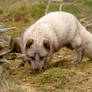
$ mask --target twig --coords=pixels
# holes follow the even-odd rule
[[[66,3],[62,3],[59,8],[59,11],[62,11],[62,7],[65,5],[72,5],[74,3],[64,2]]]
[[[0,29],[0,33],[6,32],[12,30],[13,30],[17,27],[13,27],[9,28],[2,28]]]
[[[48,4],[45,11],[45,16],[47,14],[51,1],[52,0],[48,0]]]
[[[0,53],[0,57],[1,56],[8,54],[11,50],[12,49],[7,49],[7,51],[3,51],[3,49]]]

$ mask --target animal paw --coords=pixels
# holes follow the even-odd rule
[[[74,64],[78,64],[82,62],[79,60],[75,60],[70,63]]]

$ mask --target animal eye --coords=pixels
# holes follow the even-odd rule
[[[31,56],[30,55],[30,59],[35,60],[35,57]]]
[[[49,50],[50,50],[50,44],[48,40],[44,40],[43,44],[46,49]]]
[[[45,58],[45,56],[41,56],[40,59],[41,60]]]
[[[29,48],[33,43],[33,39],[29,39],[31,40],[28,40],[26,44],[26,48]]]

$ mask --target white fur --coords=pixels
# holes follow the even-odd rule
[[[23,35],[23,47],[24,49],[27,41],[27,40],[31,38],[31,37],[34,38],[35,41],[40,45],[42,45],[42,40],[47,38],[48,39],[50,40],[51,44],[54,44],[56,49],[58,50],[63,46],[68,43],[70,43],[71,44],[73,48],[80,48],[80,47],[84,49],[84,53],[89,57],[92,58],[92,37],[91,33],[90,33],[85,29],[86,28],[82,26],[76,18],[75,16],[69,13],[63,12],[53,12],[51,13],[50,13],[45,16],[44,16],[26,30]]]

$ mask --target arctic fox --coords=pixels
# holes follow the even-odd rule
[[[23,52],[27,57],[31,63],[32,64],[32,68],[36,71],[43,70],[45,67],[51,60],[53,53],[57,52],[59,49],[65,46],[71,49],[76,49],[78,53],[78,56],[76,61],[75,59],[75,63],[77,63],[81,62],[83,55],[85,54],[90,58],[92,58],[92,34],[88,32],[84,26],[80,24],[80,23],[75,16],[69,13],[61,11],[62,12],[58,11],[60,12],[52,12],[46,15],[41,18],[35,23],[28,28],[27,28],[22,37],[23,41]]]

